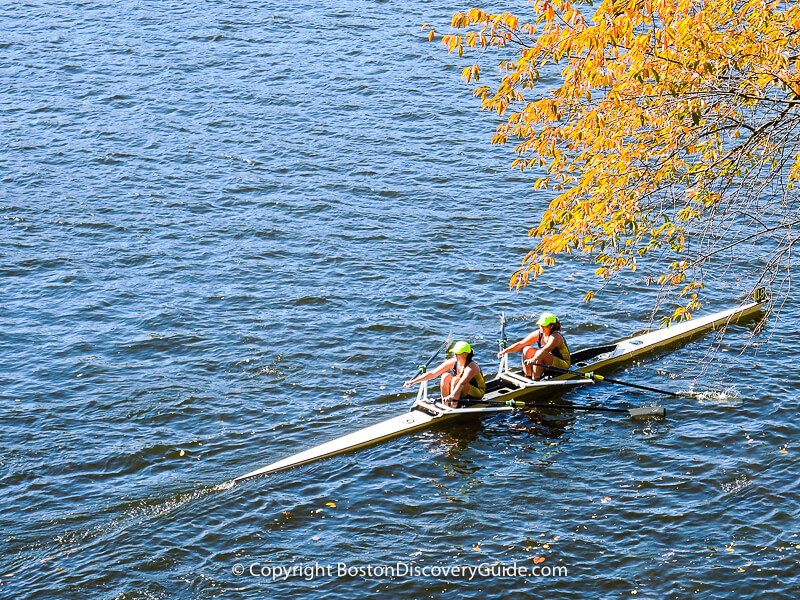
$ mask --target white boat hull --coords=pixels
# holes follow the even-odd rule
[[[435,417],[418,410],[412,410],[406,413],[335,439],[305,451],[276,462],[236,478],[234,481],[238,481],[299,465],[375,443],[383,440],[427,426]]]
[[[327,442],[235,478],[235,482],[293,467],[363,447],[428,426],[432,423],[458,416],[501,412],[515,410],[508,406],[474,406],[466,408],[448,408],[427,400],[426,388],[422,388],[417,400],[408,412]],[[680,323],[668,328],[655,330],[606,346],[576,352],[573,356],[573,368],[584,373],[604,370],[676,343],[749,317],[763,308],[764,301],[750,303],[741,307]],[[533,397],[551,395],[574,386],[594,383],[589,379],[576,379],[575,375],[564,374],[551,380],[536,382],[508,368],[504,360],[496,377],[487,383],[486,401],[529,400]]]

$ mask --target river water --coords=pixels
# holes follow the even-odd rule
[[[489,146],[493,117],[479,112],[459,74],[465,64],[425,39],[422,22],[444,31],[455,6],[433,0],[285,4],[259,1],[98,1],[79,3],[33,0],[0,6],[2,178],[0,260],[0,369],[2,384],[0,596],[11,598],[139,599],[426,597],[499,598],[515,593],[572,598],[790,598],[800,592],[797,393],[798,308],[790,302],[756,334],[752,325],[731,327],[720,344],[708,337],[617,371],[616,377],[695,394],[673,400],[601,385],[568,394],[566,400],[642,405],[663,402],[667,420],[642,422],[594,414],[519,414],[453,422],[352,453],[230,487],[230,478],[338,435],[398,414],[412,402],[402,384],[450,332],[476,345],[476,358],[491,374],[501,310],[510,317],[509,335],[523,336],[544,308],[561,314],[572,350],[638,333],[649,323],[655,292],[641,285],[612,286],[588,306],[580,298],[591,285],[592,266],[574,259],[519,294],[508,290],[508,277],[528,247],[526,232],[548,201],[529,176],[509,170],[512,149]],[[749,289],[734,269],[710,281],[703,313],[735,306]]]

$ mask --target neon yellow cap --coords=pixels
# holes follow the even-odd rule
[[[554,324],[558,321],[558,318],[553,314],[549,312],[543,312],[536,324],[542,326],[546,326]]]
[[[472,348],[471,348],[470,344],[465,341],[458,341],[451,347],[450,352],[454,354],[468,353],[472,352]]]

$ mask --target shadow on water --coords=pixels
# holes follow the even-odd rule
[[[551,460],[562,438],[575,418],[574,413],[551,410],[538,411],[518,411],[480,418],[471,415],[441,423],[421,435],[421,442],[443,477],[436,485],[448,490],[448,478],[461,479],[466,476],[474,478],[473,485],[480,479],[479,472],[485,469],[490,473],[494,471],[498,455],[504,460],[511,456],[515,460],[532,460],[543,464]],[[449,501],[460,502],[467,501],[463,489],[459,489],[446,496]]]

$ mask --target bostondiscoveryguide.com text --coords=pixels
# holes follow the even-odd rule
[[[455,565],[423,565],[399,561],[394,563],[384,565],[339,563],[323,564],[316,562],[309,562],[301,564],[266,564],[255,562],[245,565],[238,563],[232,566],[232,575],[267,579],[273,581],[286,581],[290,579],[301,579],[308,581],[325,578],[357,577],[371,579],[432,578],[473,580],[483,578],[552,578],[567,577],[568,572],[565,566],[529,565],[520,564],[516,561],[509,563],[484,563],[476,565],[465,564]]]

